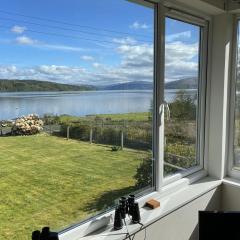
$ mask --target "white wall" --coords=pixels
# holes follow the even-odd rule
[[[225,211],[240,211],[240,186],[236,184],[223,183],[222,186],[222,196],[221,209]]]
[[[212,57],[211,66],[211,75],[207,82],[210,82],[210,96],[208,100],[210,103],[210,113],[209,120],[210,118],[209,131],[209,143],[208,145],[209,153],[207,161],[209,175],[218,179],[222,179],[225,175],[225,165],[227,157],[227,143],[228,141],[227,136],[228,116],[229,84],[231,77],[231,55],[233,28],[232,29],[233,19],[233,15],[226,13],[213,17],[212,27],[213,31],[212,38],[212,48],[208,50]]]
[[[146,240],[198,240],[198,210],[212,210],[235,211],[240,211],[240,181],[236,184],[223,182],[221,186],[205,194],[186,205],[182,207],[165,217],[152,224],[146,228],[146,233],[144,229],[135,235],[134,240],[141,240],[145,239],[145,232],[146,234]]]
[[[186,205],[180,208],[167,216],[152,224],[146,228],[146,240],[189,240],[187,239],[193,240],[198,239],[198,210],[219,210],[221,203],[221,188],[218,188],[211,191],[198,198]],[[145,239],[145,229],[136,234],[134,240],[141,240]]]

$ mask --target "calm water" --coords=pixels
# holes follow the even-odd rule
[[[104,91],[58,92],[28,92],[6,93],[0,93],[0,120],[13,119],[20,116],[35,113],[41,116],[45,114],[49,114],[60,115],[65,114],[77,116],[82,116],[96,114],[114,114],[118,113],[141,112],[149,111],[152,98],[152,91],[142,90],[136,91]],[[173,100],[178,90],[167,90],[166,95],[166,100],[171,101]],[[188,90],[189,94],[197,93],[193,90]]]

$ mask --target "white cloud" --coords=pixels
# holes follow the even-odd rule
[[[170,42],[182,39],[182,38],[187,39],[191,38],[191,31],[186,31],[184,32],[180,32],[175,34],[171,34],[166,36],[166,41],[169,42]]]
[[[38,44],[34,46],[39,48],[53,50],[66,51],[79,52],[86,51],[84,50],[86,49],[77,47],[65,45],[52,44],[38,43]]]
[[[25,36],[20,36],[16,38],[16,42],[21,45],[32,45],[38,42],[36,41],[38,40],[34,40],[29,37]]]
[[[11,32],[18,34],[20,34],[24,33],[27,29],[26,27],[16,25],[11,28]]]
[[[95,62],[91,65],[93,65],[93,67],[98,68],[102,66],[103,65],[97,62]]]
[[[151,44],[140,44],[142,45],[137,45],[133,46],[129,45],[122,45],[118,47],[118,52],[121,54],[122,58],[122,64],[125,68],[132,69],[137,69],[137,71],[141,72],[142,70],[146,70],[146,68],[149,68],[149,70],[152,74],[153,64],[153,45]]]
[[[120,38],[122,39],[116,38],[115,39],[114,37],[113,42],[121,45],[128,44],[132,45],[137,43],[137,42],[134,38],[128,37],[124,38]]]
[[[84,61],[91,61],[89,62],[94,61],[94,57],[92,56],[87,55],[83,55],[82,57],[81,55],[81,59]]]
[[[190,44],[188,44],[180,42],[172,42],[174,43],[170,43],[166,44],[166,57],[165,61],[166,71],[166,78],[170,80],[175,80],[187,77],[193,76],[197,76],[198,70],[198,65],[197,61],[198,57],[198,50],[199,48],[198,43]]]
[[[6,66],[0,65],[0,78],[3,79],[30,79],[48,81],[53,81],[61,83],[75,83],[79,81],[79,83],[83,83],[82,78],[87,76],[86,75],[86,71],[84,68],[78,67],[61,66],[53,65],[43,65],[34,67],[24,68],[19,68],[15,66]]]
[[[92,62],[92,68],[87,69],[81,66],[70,66],[44,65],[26,68],[19,68],[15,66],[0,66],[0,78],[21,79],[31,79],[52,81],[56,81],[61,83],[102,85],[133,81],[153,81],[153,45],[145,43],[143,44],[137,43],[133,45],[130,42],[120,39],[117,48],[112,53],[116,58],[116,56],[120,59],[119,63],[112,66],[108,64],[104,64],[100,62],[95,62],[93,56],[85,55],[81,56],[81,58]],[[197,75],[198,67],[197,58],[198,60],[198,43],[190,44],[179,41],[166,43],[166,57],[165,61],[166,71],[166,79],[170,81]],[[40,45],[39,42],[34,45]]]
[[[18,36],[15,41],[17,44],[24,45],[28,45],[32,47],[48,50],[68,51],[77,52],[81,52],[86,50],[87,49],[72,46],[56,44],[49,44],[42,42],[39,41],[35,39],[33,39],[27,36]]]
[[[128,27],[132,28],[130,29],[137,29],[135,30],[142,29],[147,29],[151,27],[145,23],[140,23],[137,21],[136,21]]]
[[[198,53],[199,46],[198,43],[188,44],[180,42],[172,42],[174,43],[170,43],[166,44],[166,61],[189,61],[194,58],[193,57],[197,55]]]

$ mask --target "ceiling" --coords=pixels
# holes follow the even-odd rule
[[[182,4],[190,7],[205,13],[212,15],[217,15],[223,13],[227,11],[234,12],[240,12],[240,0],[165,0],[167,2],[179,2]],[[149,7],[153,7],[153,5],[148,3],[148,1],[144,0],[127,0],[132,2],[136,2]],[[164,0],[149,0],[152,2],[159,2],[164,1]]]

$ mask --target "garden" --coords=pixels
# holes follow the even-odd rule
[[[23,240],[28,239],[32,231],[46,225],[51,226],[52,229],[59,230],[92,216],[113,206],[119,197],[133,192],[137,192],[152,187],[152,168],[153,164],[152,149],[152,116],[151,111],[143,113],[138,113],[102,115],[79,117],[65,115],[59,116],[45,115],[41,118],[33,114],[19,118],[14,121],[2,121],[0,131],[0,161],[1,165],[0,174],[1,181],[0,190],[3,193],[0,198],[0,239],[13,240]],[[171,119],[166,121],[165,134],[165,164],[164,169],[165,175],[171,174],[195,166],[196,146],[196,106],[193,99],[188,97],[183,93],[179,93],[174,102],[170,104]]]

